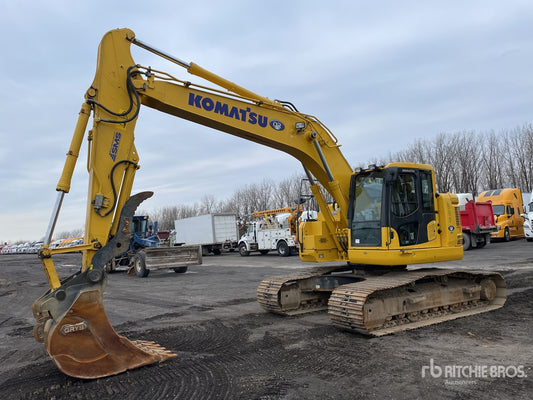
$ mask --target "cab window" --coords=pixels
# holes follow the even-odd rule
[[[417,193],[416,180],[414,174],[400,174],[392,189],[392,211],[394,215],[401,217],[409,215],[415,212],[418,208],[418,197]]]
[[[381,224],[383,179],[383,175],[381,171],[377,171],[366,174],[362,174],[355,177],[353,188],[353,204],[350,206],[353,211],[353,216],[351,222],[351,230],[352,246],[379,246],[381,243]]]

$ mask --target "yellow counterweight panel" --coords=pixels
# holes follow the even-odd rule
[[[300,259],[303,261],[317,262],[338,261],[343,259],[334,240],[325,221],[321,220],[311,221],[302,222],[299,227],[300,231]]]

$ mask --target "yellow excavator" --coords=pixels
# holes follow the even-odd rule
[[[299,254],[303,261],[330,262],[293,275],[267,278],[258,287],[257,300],[267,311],[288,315],[327,309],[334,325],[344,329],[370,335],[382,335],[495,309],[503,305],[506,298],[506,284],[498,273],[460,271],[445,269],[406,269],[410,265],[460,259],[462,254],[460,221],[456,195],[436,192],[434,170],[429,164],[397,163],[354,170],[343,156],[336,138],[316,117],[299,112],[292,103],[260,96],[194,64],[183,61],[140,41],[130,29],[117,29],[106,33],[99,45],[96,74],[85,96],[63,170],[56,189],[58,194],[46,236],[50,242],[64,196],[68,191],[83,137],[89,141],[87,166],[89,177],[84,244],[73,249],[83,253],[80,272],[60,281],[51,256],[58,252],[45,244],[39,255],[51,288],[31,306],[37,322],[33,334],[44,346],[59,369],[69,375],[82,378],[104,377],[173,357],[173,353],[152,342],[128,340],[115,332],[105,314],[102,297],[107,278],[105,264],[127,247],[131,234],[131,222],[136,207],[152,193],[146,192],[130,195],[134,177],[139,165],[139,156],[134,144],[134,128],[142,105],[288,153],[301,162],[320,210],[317,218],[300,224]],[[184,68],[190,73],[211,82],[215,88],[206,87],[136,63],[130,53],[130,45],[136,45]],[[334,199],[333,203],[326,202],[324,190]],[[92,113],[92,127],[85,133]]]

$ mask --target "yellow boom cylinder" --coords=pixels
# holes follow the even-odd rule
[[[69,149],[62,173],[55,190],[69,193],[71,180],[77,160],[90,114],[91,109],[90,104],[84,103],[81,108],[71,143]]]

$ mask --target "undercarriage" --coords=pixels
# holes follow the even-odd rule
[[[317,311],[326,309],[333,324],[341,329],[373,336],[380,336],[493,310],[502,307],[506,299],[506,284],[500,274],[490,272],[435,269],[393,270],[386,272],[372,273],[370,268],[363,270],[347,266],[342,267],[321,267],[309,269],[295,274],[268,278],[262,281],[257,290],[257,300],[265,310],[284,315],[292,315]]]

